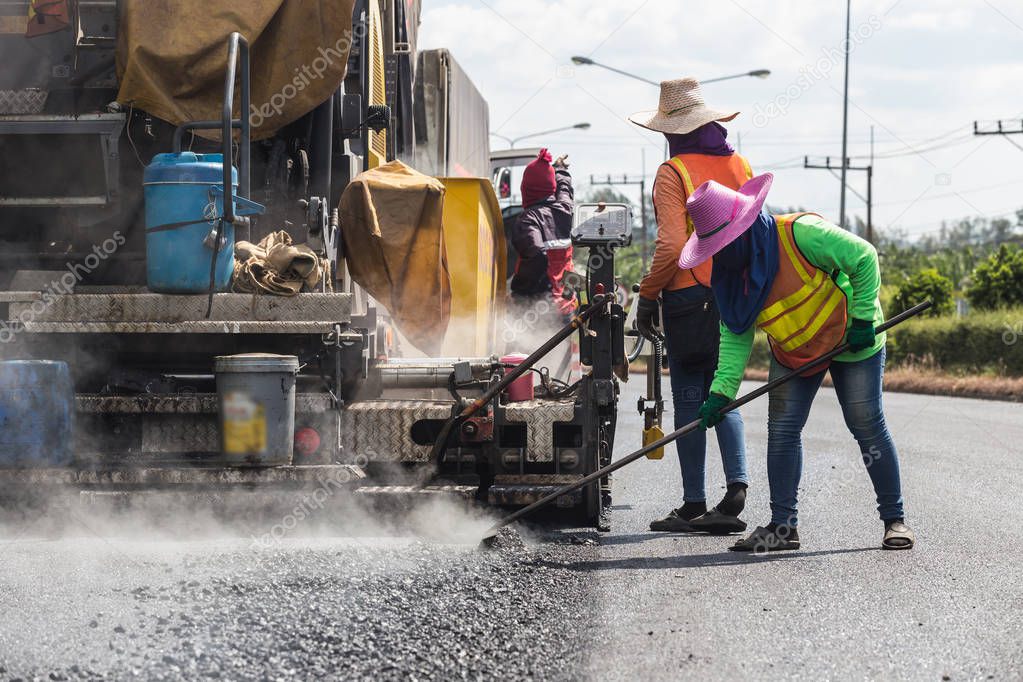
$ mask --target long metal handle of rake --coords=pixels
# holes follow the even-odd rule
[[[667,445],[699,428],[700,421],[696,420],[620,459],[592,473],[577,481],[547,495],[533,503],[511,514],[494,524],[487,532],[488,538],[501,528],[553,502],[561,496],[582,488],[635,461],[650,452]],[[839,355],[849,350],[848,344],[844,343],[822,356],[801,366],[734,400],[721,410],[721,414],[732,411],[762,396],[803,373],[820,367]],[[876,332],[881,333],[923,312],[932,306],[932,302],[928,300],[902,312],[877,327]]]

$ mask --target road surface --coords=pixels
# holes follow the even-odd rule
[[[728,553],[729,539],[649,533],[646,523],[679,503],[679,476],[673,450],[662,462],[640,461],[617,474],[613,531],[605,536],[577,529],[545,533],[531,545],[481,553],[470,546],[409,539],[294,537],[266,547],[245,538],[110,537],[85,519],[62,540],[9,531],[0,542],[0,679],[182,679],[202,676],[232,678],[539,679],[1020,679],[1023,675],[1023,524],[1019,499],[1022,477],[1023,409],[1018,405],[900,394],[887,396],[887,414],[901,453],[908,518],[919,538],[912,552],[881,552],[881,530],[866,474],[829,389],[823,389],[807,426],[806,466],[801,493],[801,552],[757,557]],[[767,520],[765,399],[744,408],[753,481],[746,518],[754,525]],[[639,442],[639,418],[629,411],[641,382],[634,380],[625,391],[617,452],[624,455]],[[722,480],[712,445],[709,490],[720,493]]]
[[[1023,679],[1023,514],[1019,495],[1023,481],[1023,405],[905,394],[886,394],[886,415],[900,453],[908,523],[915,529],[919,543],[913,551],[889,552],[879,550],[882,532],[868,478],[832,390],[822,388],[804,433],[805,466],[800,493],[801,551],[754,557],[727,552],[728,539],[651,534],[646,524],[678,503],[681,487],[676,458],[639,462],[622,470],[616,481],[614,532],[602,540],[599,560],[576,568],[593,571],[599,586],[604,636],[587,670],[598,678],[704,679],[769,678],[840,679]],[[745,517],[752,527],[769,521],[766,479],[766,398],[743,408],[752,481]],[[624,414],[617,451],[622,454],[638,442],[639,416]],[[708,456],[709,492],[724,493],[716,442]]]

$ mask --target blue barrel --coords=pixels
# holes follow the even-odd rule
[[[223,215],[223,154],[201,154],[183,152],[178,154],[168,153],[156,155],[144,172],[147,266],[147,286],[152,292],[182,294],[206,293],[209,289],[213,244],[211,233],[216,225],[216,217]],[[234,265],[234,225],[223,225],[224,240],[217,256],[214,283],[215,291],[223,292],[229,288]],[[232,168],[236,215],[249,215],[262,212],[263,208],[257,204],[237,197],[237,170]]]
[[[41,467],[64,466],[71,463],[73,456],[72,422],[73,418],[74,390],[68,366],[64,361],[0,361],[0,467]]]

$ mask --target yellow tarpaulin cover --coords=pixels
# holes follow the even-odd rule
[[[220,120],[227,58],[227,37],[236,30],[249,41],[251,52],[251,118],[254,139],[267,137],[325,101],[339,86],[344,77],[352,38],[352,0],[126,0],[120,3],[117,67],[120,89],[116,99],[176,125],[192,120]],[[217,132],[202,134],[217,137]]]
[[[399,331],[422,352],[435,355],[439,350],[449,323],[451,311],[451,284],[444,241],[443,214],[444,185],[437,179],[421,174],[398,160],[359,174],[344,191],[339,207],[345,257],[351,277],[388,310]]]

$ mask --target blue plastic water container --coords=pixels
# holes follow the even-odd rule
[[[209,238],[216,225],[216,217],[223,215],[223,154],[201,154],[182,152],[157,154],[144,172],[147,266],[147,286],[153,292],[179,294],[197,294],[209,291],[214,239]],[[217,255],[214,289],[219,292],[228,290],[234,266],[234,225],[224,225],[224,240]],[[237,196],[237,170],[232,167],[232,180],[235,211],[237,215],[251,215],[263,212],[263,206]]]
[[[0,467],[48,467],[69,465],[73,458],[73,422],[74,390],[67,362],[26,360],[0,362]]]

